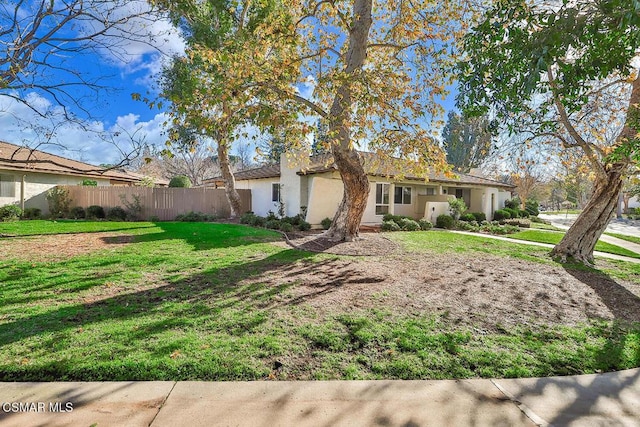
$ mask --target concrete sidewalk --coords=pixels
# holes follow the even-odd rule
[[[596,375],[526,379],[418,381],[318,381],[283,382],[120,382],[98,383],[0,383],[0,426],[128,426],[132,427],[215,426],[525,426],[640,426],[640,368],[626,371]],[[11,403],[31,404],[35,410],[41,402],[44,407],[43,411],[21,412],[13,411]],[[57,408],[74,408],[69,412],[53,411]]]

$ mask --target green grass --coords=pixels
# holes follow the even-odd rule
[[[295,298],[296,271],[336,261],[336,257],[309,253],[270,244],[281,239],[278,233],[236,225],[192,223],[108,223],[34,221],[0,225],[0,232],[31,236],[37,231],[74,233],[116,230],[135,237],[135,242],[113,251],[96,252],[60,261],[41,261],[0,258],[0,381],[121,380],[258,380],[268,378],[276,360],[284,364],[277,374],[278,379],[316,379],[449,378],[541,376],[614,370],[640,366],[640,326],[595,321],[578,327],[519,327],[483,333],[451,322],[444,313],[401,315],[381,300],[378,307],[337,312],[330,307],[316,308]],[[394,233],[389,236],[413,251],[474,253],[485,252],[539,262],[550,262],[545,249],[443,232]],[[620,261],[611,270],[640,278],[640,267]]]
[[[531,228],[534,229],[538,229],[556,231],[563,231],[563,230],[555,226],[549,224],[543,223],[539,223],[531,222]]]
[[[30,220],[27,221],[0,222],[0,235],[26,236],[39,235],[81,233],[117,231],[129,231],[149,229],[155,227],[154,223],[146,222],[121,222],[99,221],[69,220]]]
[[[530,241],[542,243],[555,244],[559,243],[563,236],[563,233],[558,233],[534,230],[527,230],[504,236],[512,239]],[[635,258],[640,258],[640,254],[634,252],[606,242],[600,241],[596,243],[595,250],[597,251],[614,254]]]
[[[633,243],[640,244],[640,237],[626,235],[606,232],[605,234],[619,239],[628,241]]]
[[[583,211],[575,209],[574,209],[568,209],[570,210],[550,211],[543,211],[539,213],[542,214],[549,215],[553,215],[572,214],[579,214]]]

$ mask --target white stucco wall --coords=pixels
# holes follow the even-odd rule
[[[309,165],[309,155],[304,156],[300,155],[289,157],[284,154],[281,158],[280,167],[281,198],[284,203],[285,213],[286,216],[294,216],[301,213],[301,206],[307,206],[308,200],[308,177],[298,175],[297,172]],[[300,159],[302,158],[306,159],[306,163]]]
[[[249,180],[240,180],[236,182],[236,189],[247,189],[251,190],[252,204],[252,209],[255,214],[261,216],[266,216],[270,210],[271,211],[277,214],[279,205],[278,203],[272,201],[272,184],[280,182],[278,177]]]
[[[332,219],[342,199],[343,193],[343,185],[341,180],[332,178],[329,176],[321,176],[317,175],[309,177],[308,186],[309,191],[308,202],[307,221],[313,226],[318,226],[323,219],[328,217]]]
[[[25,173],[17,171],[0,170],[0,174],[4,175],[12,175],[15,180],[15,188],[14,197],[0,197],[0,207],[9,204],[20,204],[22,178],[24,175],[25,181],[24,195],[25,199],[25,208],[37,208],[41,209],[43,214],[48,213],[48,204],[46,198],[47,191],[58,185],[81,185],[84,179],[91,179],[96,181],[99,186],[109,186],[109,179],[90,178],[38,173]],[[70,205],[74,206],[73,201]]]
[[[630,199],[629,204],[629,208],[636,208],[640,207],[640,200],[638,197],[634,197]]]

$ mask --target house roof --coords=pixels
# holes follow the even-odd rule
[[[512,189],[514,186],[509,184],[479,176],[467,174],[457,174],[458,179],[447,177],[443,174],[437,174],[431,173],[428,177],[429,182],[453,184],[477,185],[488,186]],[[330,154],[313,155],[310,159],[310,164],[298,171],[298,175],[307,175],[337,171],[337,166]],[[360,152],[365,164],[365,169],[370,176],[388,177],[391,178],[402,175],[398,170],[395,170],[391,167],[386,167],[376,162],[376,155],[372,153]],[[234,174],[236,180],[262,179],[276,177],[280,176],[280,164],[270,164],[264,166],[248,170],[238,172]],[[408,180],[425,181],[424,177],[410,175],[404,174],[404,179]]]
[[[92,178],[100,178],[130,182],[139,182],[145,177],[140,174],[133,173],[119,169],[106,169],[101,167],[55,155],[38,150],[32,149],[22,146],[0,141],[0,169],[35,172],[62,175],[68,175]]]

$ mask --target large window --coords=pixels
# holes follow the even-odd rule
[[[390,185],[386,183],[376,183],[376,202],[375,211],[376,215],[383,215],[389,213],[389,191]]]
[[[272,183],[272,201],[275,202],[280,202],[280,184],[278,183]]]
[[[15,197],[15,179],[13,175],[0,175],[0,197]]]
[[[399,204],[410,205],[412,202],[412,188],[404,186],[395,186],[394,195],[394,203]]]

